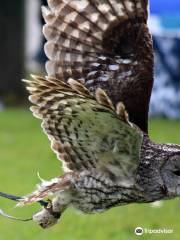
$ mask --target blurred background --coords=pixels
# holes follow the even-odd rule
[[[28,109],[28,105],[26,91],[21,79],[29,77],[29,73],[42,74],[46,72],[44,66],[46,59],[43,49],[44,39],[41,32],[43,22],[40,12],[40,8],[41,4],[46,4],[46,0],[15,0],[10,3],[2,0],[0,10],[0,24],[1,28],[0,37],[0,51],[1,53],[0,64],[0,161],[1,165],[0,170],[0,191],[3,191],[21,195],[31,192],[39,181],[36,172],[40,172],[43,178],[48,179],[60,175],[61,168],[59,163],[49,147],[49,142],[41,131],[39,121],[33,118]],[[79,216],[72,210],[67,211],[60,224],[45,232],[33,223],[20,223],[14,222],[4,219],[0,216],[0,240],[39,239],[56,239],[61,238],[64,240],[104,240],[109,239],[116,240],[123,239],[128,240],[137,239],[134,233],[135,227],[140,226],[146,228],[156,229],[161,228],[173,229],[173,234],[167,235],[143,235],[140,239],[149,240],[153,239],[172,240],[180,240],[180,228],[179,219],[180,201],[177,199],[155,204],[129,205],[110,210],[106,213],[92,216]],[[150,110],[150,134],[152,139],[158,142],[170,142],[180,144],[180,63],[180,0],[171,1],[167,0],[150,0],[150,6],[151,14],[149,20],[149,24],[153,37],[155,53],[155,82],[151,99]],[[14,204],[0,198],[0,208],[6,209],[10,213],[19,216],[26,216],[37,210],[37,206],[27,207],[23,209],[14,208]]]

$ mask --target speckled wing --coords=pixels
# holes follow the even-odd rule
[[[45,52],[49,60],[46,65],[48,75],[56,77],[66,82],[71,77],[76,80],[82,82],[88,88],[90,92],[95,94],[96,89],[100,87],[106,92],[115,106],[120,100],[124,103],[129,114],[130,121],[139,126],[143,131],[147,132],[148,111],[151,92],[153,81],[153,60],[152,43],[147,24],[147,10],[148,0],[84,0],[80,1],[74,0],[48,0],[49,8],[43,8],[43,15],[46,22],[43,32],[47,40],[45,47]]]
[[[92,96],[84,86],[74,80],[69,80],[67,84],[57,79],[48,77],[45,79],[41,77],[34,77],[33,81],[25,81],[30,85],[26,88],[30,91],[30,100],[34,105],[31,109],[34,115],[42,120],[42,128],[47,135],[51,142],[51,146],[54,152],[56,152],[58,159],[62,160],[65,171],[80,171],[93,169],[97,169],[112,176],[125,180],[130,181],[138,165],[139,160],[139,156],[142,140],[142,133],[128,121],[127,115],[123,109],[122,104],[118,104],[116,113],[111,102],[103,90],[98,89],[96,93],[96,98]]]

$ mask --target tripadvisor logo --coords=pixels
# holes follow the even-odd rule
[[[144,228],[144,229],[141,227],[136,227],[135,230],[135,234],[139,236],[145,234],[171,234],[173,233],[173,229],[162,228],[160,229],[152,229]]]
[[[136,228],[135,229],[135,234],[138,235],[143,235],[144,230],[142,229],[144,228],[138,227]]]

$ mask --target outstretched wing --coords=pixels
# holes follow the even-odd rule
[[[45,79],[40,77],[34,77],[34,81],[26,81],[30,86],[26,88],[31,92],[30,101],[37,106],[30,107],[36,117],[42,119],[42,127],[50,140],[52,148],[57,154],[58,158],[63,161],[65,171],[80,171],[94,169],[98,169],[105,173],[115,176],[119,179],[130,182],[138,165],[140,148],[142,141],[142,136],[141,131],[131,125],[127,118],[127,114],[124,109],[122,103],[118,104],[116,114],[111,102],[103,90],[98,89],[96,93],[96,98],[93,97],[85,87],[74,80],[69,80],[67,84],[54,78],[49,77]]]
[[[47,62],[46,67],[49,76],[54,76],[66,82],[71,77],[76,80],[80,81],[88,88],[91,93],[95,93],[96,89],[100,86],[106,92],[115,106],[120,100],[125,104],[131,121],[140,127],[143,131],[147,132],[148,111],[150,98],[153,82],[153,62],[152,41],[147,26],[147,10],[148,0],[84,0],[80,1],[72,0],[48,0],[49,8],[43,8],[43,15],[46,22],[43,31],[46,38],[48,40],[45,46],[45,51],[50,61]]]

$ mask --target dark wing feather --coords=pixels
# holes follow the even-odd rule
[[[125,104],[131,121],[140,127],[143,131],[147,132],[148,113],[151,91],[153,83],[153,57],[151,36],[147,27],[147,10],[148,0],[84,0],[80,1],[56,0],[48,0],[49,9],[43,7],[43,15],[46,22],[43,31],[46,38],[48,40],[45,46],[45,51],[50,61],[47,62],[46,67],[48,75],[57,77],[66,82],[71,77],[76,80],[81,81],[93,94],[99,86],[106,91],[115,106],[120,100]]]
[[[142,140],[142,134],[128,122],[128,119],[123,117],[122,110],[119,116],[115,111],[111,102],[101,88],[97,90],[97,99],[93,97],[85,87],[72,79],[66,84],[61,81],[54,78],[48,78],[34,77],[34,80],[28,82],[29,87],[27,89],[31,92],[30,100],[34,105],[31,109],[36,117],[42,119],[42,126],[45,132],[51,141],[52,149],[56,152],[59,159],[64,163],[65,171],[80,171],[94,169],[98,169],[102,172],[115,175],[119,180],[132,183],[134,174],[139,162],[139,156]]]

